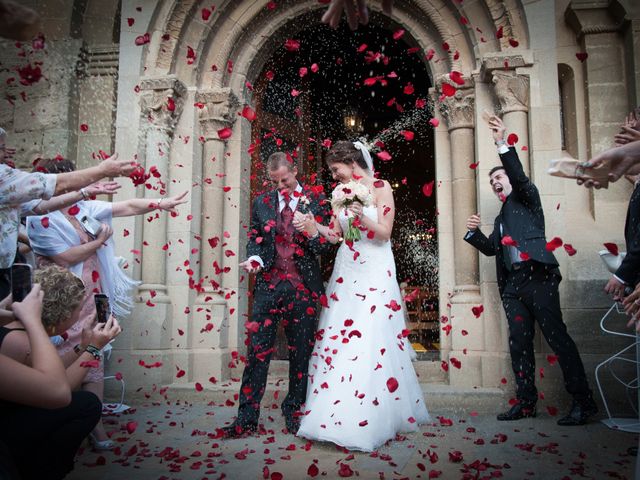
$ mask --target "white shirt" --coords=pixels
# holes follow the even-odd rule
[[[295,212],[300,197],[292,194],[289,200],[289,206],[293,212]],[[284,195],[278,189],[279,211],[281,213],[286,204],[286,200]],[[247,261],[255,261],[259,263],[261,268],[264,268],[264,263],[260,256],[254,255],[249,257]],[[294,191],[300,193],[303,191],[302,186],[298,183]]]
[[[295,212],[299,200],[299,196],[294,195],[290,195],[289,206],[291,210]],[[285,196],[278,190],[279,208],[279,212],[283,212],[282,211],[286,203]],[[298,183],[294,191],[300,193],[302,192],[302,186]]]
[[[41,200],[51,198],[55,192],[56,180],[56,174],[26,173],[0,163],[0,268],[8,268],[12,265],[16,253],[18,234],[21,215],[30,214]]]

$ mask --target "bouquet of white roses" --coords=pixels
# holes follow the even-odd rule
[[[356,202],[360,202],[363,206],[369,206],[373,203],[373,198],[367,186],[353,180],[345,184],[339,184],[334,190],[332,194],[331,204],[334,212],[338,212],[342,208],[346,209],[347,207]],[[353,225],[353,218],[349,215],[348,228],[344,235],[344,239],[349,241],[360,240],[361,236],[361,232],[357,227]]]

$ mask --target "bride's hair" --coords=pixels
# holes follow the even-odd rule
[[[354,162],[363,169],[367,171],[368,167],[360,150],[355,147],[351,141],[342,140],[335,143],[330,149],[326,155],[325,160],[328,164],[337,163],[343,163],[349,165],[353,164]]]

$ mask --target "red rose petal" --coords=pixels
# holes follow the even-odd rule
[[[288,39],[285,41],[284,48],[287,50],[291,52],[295,52],[299,50],[300,46],[300,44],[299,40],[292,39]]]
[[[225,140],[231,137],[232,133],[232,129],[228,127],[226,127],[217,131],[218,135],[220,139]]]
[[[568,255],[571,256],[575,255],[577,252],[577,250],[570,244],[564,244],[564,248]]]
[[[83,123],[83,124],[80,125],[80,130],[83,132],[87,132],[89,128],[88,125]]]
[[[518,141],[518,136],[514,133],[512,133],[508,135],[507,140],[507,144],[510,145],[515,145]]]
[[[67,211],[69,215],[73,216],[77,215],[80,211],[79,207],[76,205],[74,205],[67,210]]]
[[[433,192],[434,182],[434,180],[423,185],[422,189],[422,193],[427,197],[431,197]]]
[[[388,161],[392,159],[391,155],[387,152],[385,151],[381,151],[376,154],[379,159],[383,161]]]
[[[447,97],[451,97],[455,95],[456,91],[455,87],[447,83],[443,83],[442,86],[442,93]]]
[[[49,228],[49,218],[47,217],[42,217],[41,220],[41,225],[45,228]]]
[[[604,246],[612,255],[617,256],[619,255],[619,250],[617,244],[613,243],[604,243]]]
[[[94,270],[93,272],[92,270],[92,281],[95,283],[97,283],[100,277],[100,276],[99,272]]]
[[[388,389],[390,393],[392,393],[396,391],[398,387],[398,382],[394,377],[390,377],[387,381],[386,384]]]
[[[206,8],[202,8],[201,12],[202,20],[206,22],[207,21],[208,21],[212,13],[212,12],[210,9]]]
[[[472,307],[472,312],[476,318],[479,318],[482,313],[483,313],[484,309],[483,305],[478,305],[480,306],[476,306]]]
[[[429,124],[436,128],[438,127],[440,123],[438,119],[436,118],[432,118],[429,120]]]
[[[588,57],[588,53],[584,52],[579,52],[575,54],[577,59],[581,62],[584,62]]]
[[[393,34],[393,39],[397,41],[398,40],[404,36],[405,32],[405,30],[403,29],[397,29]]]

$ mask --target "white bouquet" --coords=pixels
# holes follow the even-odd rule
[[[353,180],[345,184],[341,184],[336,187],[332,194],[331,204],[334,212],[338,212],[342,208],[346,208],[353,203],[357,202],[363,205],[363,207],[372,205],[373,198],[367,186]],[[353,225],[353,218],[350,216],[347,230],[344,235],[345,240],[349,241],[360,240],[361,236],[361,232],[357,227]]]

